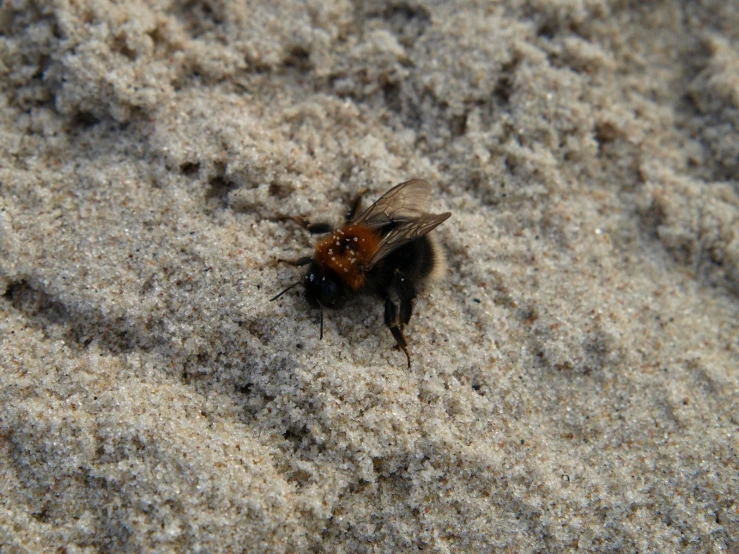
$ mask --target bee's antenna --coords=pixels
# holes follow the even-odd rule
[[[298,281],[289,286],[281,292],[269,300],[273,301],[277,299],[299,284],[301,284],[301,281]]]
[[[322,340],[323,336],[323,308],[322,304],[319,303],[320,311],[320,336],[319,340]]]

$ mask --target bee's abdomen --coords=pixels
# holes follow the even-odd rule
[[[432,280],[437,280],[443,277],[446,272],[446,259],[443,249],[432,235],[426,235],[400,248],[389,257],[387,266],[400,271],[407,277],[415,281]]]

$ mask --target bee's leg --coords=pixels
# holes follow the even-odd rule
[[[305,229],[312,234],[323,234],[332,232],[333,228],[330,224],[321,222],[322,223],[312,223],[303,217],[301,216],[290,216],[280,215],[277,220],[283,221],[288,220],[293,221]]]
[[[367,191],[366,187],[358,192],[356,196],[351,200],[350,206],[345,218],[348,223],[351,220],[357,215],[361,208],[362,198]]]
[[[408,368],[412,367],[409,353],[407,347],[407,342],[403,334],[401,329],[398,325],[397,312],[396,306],[387,295],[385,298],[385,306],[384,319],[385,323],[391,332],[396,341],[398,347],[403,350],[406,355],[408,363]]]
[[[300,258],[294,259],[278,259],[277,261],[278,263],[283,262],[281,263],[286,263],[293,266],[303,266],[309,264],[313,259],[309,256],[305,256]]]
[[[399,315],[400,327],[402,328],[409,323],[416,300],[417,295],[416,290],[411,280],[405,277],[402,272],[396,269],[394,277],[394,287],[398,295],[400,308]]]

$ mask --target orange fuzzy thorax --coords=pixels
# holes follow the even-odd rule
[[[364,285],[365,279],[363,270],[367,265],[378,248],[380,240],[379,234],[367,226],[355,225],[347,225],[333,232],[331,236],[322,239],[316,244],[314,259],[323,266],[333,270],[343,282],[353,290],[358,290]]]

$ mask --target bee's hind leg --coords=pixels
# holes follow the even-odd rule
[[[416,288],[413,284],[401,271],[396,269],[394,276],[394,288],[398,294],[399,302],[399,318],[401,329],[409,323],[416,300],[417,296]]]
[[[392,301],[389,296],[385,296],[385,306],[384,319],[385,323],[391,332],[396,341],[398,348],[402,349],[406,355],[409,369],[411,366],[411,361],[407,346],[407,342],[400,327],[398,325],[398,315],[396,306]]]

